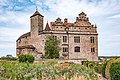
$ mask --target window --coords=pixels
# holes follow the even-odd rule
[[[74,37],[74,42],[76,43],[80,43],[80,37],[78,36],[79,37]]]
[[[63,47],[63,52],[68,52],[68,48],[67,47]]]
[[[95,48],[91,48],[91,52],[95,52]]]
[[[67,42],[67,36],[63,36],[63,42]]]
[[[57,36],[53,36],[54,39],[57,39]]]
[[[76,52],[80,52],[80,46],[79,48],[78,46],[74,48],[75,53]]]
[[[94,37],[90,37],[90,42],[93,43],[94,43]]]

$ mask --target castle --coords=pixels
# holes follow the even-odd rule
[[[67,18],[63,19],[65,20],[63,21],[59,18],[56,19],[56,21],[52,22],[46,24],[45,29],[43,28],[44,26],[43,24],[44,18],[43,14],[42,16],[36,9],[36,12],[31,16],[30,17],[30,24],[31,24],[30,28],[30,32],[24,34],[19,37],[16,41],[16,51],[17,57],[20,54],[32,54],[35,58],[35,60],[40,60],[41,55],[45,53],[44,49],[46,38],[48,35],[52,35],[55,39],[56,38],[60,40],[60,49],[61,47],[60,53],[60,57],[64,58],[65,59],[79,59],[93,61],[97,61],[98,59],[98,38],[97,27],[96,25],[92,25],[89,21],[89,19],[85,13],[83,12],[82,12],[76,17],[76,21],[73,23],[69,23]]]

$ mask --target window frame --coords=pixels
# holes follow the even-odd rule
[[[94,37],[90,37],[90,42],[93,43],[94,43]]]
[[[63,42],[67,42],[67,36],[63,36]]]
[[[91,48],[91,52],[95,52],[95,48]]]
[[[80,48],[81,47],[78,46],[74,47],[74,52],[80,52]]]
[[[68,52],[68,47],[63,47],[63,52]]]
[[[80,36],[74,36],[74,43],[80,43]]]

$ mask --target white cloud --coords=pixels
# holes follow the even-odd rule
[[[120,5],[120,0],[31,0],[32,3],[37,5],[39,10],[41,14],[45,16],[45,20],[44,23],[46,23],[48,19],[49,23],[50,21],[54,21],[57,17],[61,17],[62,19],[62,20],[67,17],[68,18],[70,22],[74,22],[76,17],[77,17],[80,12],[83,11],[86,13],[87,13],[88,17],[90,17],[90,22],[91,20],[92,24],[97,23],[98,27],[99,39],[99,51],[100,55],[109,54],[109,53],[112,55],[110,52],[115,52],[115,51],[111,49],[115,47],[116,45],[116,53],[120,52],[120,50],[117,50],[119,46],[120,42],[119,36],[115,36],[113,35],[118,35],[120,34],[119,30],[120,30],[119,24],[120,26]],[[5,41],[10,41],[14,43],[9,43],[8,45],[4,44],[0,44],[0,49],[4,48],[11,49],[11,48],[7,46],[9,45],[12,46],[14,54],[15,54],[15,41],[20,35],[29,31],[30,29],[30,24],[29,17],[34,13],[35,9],[35,5],[17,6],[16,7],[15,3],[11,2],[8,0],[0,0],[0,38],[0,42]],[[18,2],[25,3],[27,2],[23,0],[18,0]],[[18,10],[24,8],[24,11],[15,11],[14,9]],[[6,8],[2,7],[4,6],[9,6]],[[10,51],[7,53],[11,53]],[[45,8],[48,7],[48,9]],[[118,45],[115,44],[117,43]]]

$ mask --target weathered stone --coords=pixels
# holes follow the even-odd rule
[[[32,54],[34,55],[36,60],[40,60],[41,55],[45,53],[44,48],[45,43],[46,39],[47,36],[50,35],[57,36],[57,40],[58,38],[60,41],[60,48],[61,48],[60,52],[60,56],[65,58],[66,59],[81,59],[93,61],[97,61],[98,59],[98,36],[97,29],[96,25],[92,25],[89,21],[89,20],[84,12],[80,13],[78,17],[77,17],[75,22],[73,23],[68,23],[68,21],[66,18],[63,23],[62,21],[59,17],[55,22],[50,22],[50,26],[49,26],[48,22],[46,27],[43,31],[43,16],[39,13],[38,15],[38,13],[33,16],[31,16],[31,28],[30,32],[27,33],[19,37],[17,41],[16,42],[17,46],[16,51],[17,57],[20,54]],[[75,43],[74,41],[74,37],[80,37],[80,41],[79,43]],[[80,47],[80,52],[75,52],[75,47]],[[68,52],[63,52],[63,47],[67,47],[68,48]],[[67,36],[67,42],[63,42],[63,36]],[[94,43],[91,43],[91,37],[94,37]],[[64,53],[68,53],[68,55],[67,56],[63,56]],[[91,52],[91,48],[94,48],[94,51]],[[25,47],[28,46],[31,45],[34,47]],[[68,30],[66,29],[67,27],[68,29]]]

